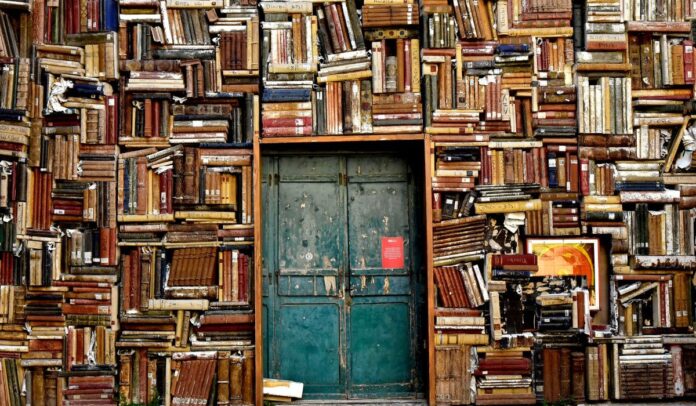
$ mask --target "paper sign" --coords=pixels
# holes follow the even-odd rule
[[[382,268],[389,269],[404,269],[404,241],[403,237],[382,237],[381,242]]]

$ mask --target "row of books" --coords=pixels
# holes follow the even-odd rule
[[[549,338],[557,342],[553,345],[538,345],[533,348],[519,347],[504,351],[494,349],[490,347],[475,347],[468,345],[438,345],[436,350],[438,402],[445,404],[503,404],[512,402],[529,404],[572,400],[576,402],[617,400],[658,399],[668,402],[676,398],[693,392],[695,386],[688,375],[690,362],[686,357],[694,351],[690,345],[666,345],[659,336],[647,336],[643,338],[632,338],[604,340],[584,348],[570,337]],[[477,368],[472,372],[461,365],[469,365],[477,351]],[[477,391],[473,393],[469,391],[472,381],[476,382]]]

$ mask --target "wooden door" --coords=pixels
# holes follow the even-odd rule
[[[263,165],[264,255],[264,340],[265,376],[298,381],[305,383],[305,398],[341,399],[348,398],[409,397],[418,392],[417,344],[419,327],[416,316],[418,280],[415,275],[419,265],[413,250],[416,236],[413,182],[406,159],[391,155],[318,155],[266,157]]]

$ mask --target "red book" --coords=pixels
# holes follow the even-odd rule
[[[534,254],[514,254],[510,255],[492,255],[493,266],[518,265],[537,265],[537,256]]]
[[[223,324],[232,324],[249,323],[253,323],[254,319],[254,314],[238,313],[228,313],[226,314],[203,314],[200,318],[200,325]]]
[[[481,157],[482,179],[482,184],[486,185],[490,184],[491,180],[491,167],[490,152],[487,147],[481,147],[481,151],[480,153]]]
[[[312,135],[312,125],[305,125],[307,126],[295,127],[280,127],[264,128],[262,132],[264,136],[295,136]]]
[[[124,255],[123,266],[123,272],[122,279],[123,283],[122,308],[125,311],[132,309],[132,294],[131,279],[130,275],[132,272],[132,263],[130,255]]]
[[[251,270],[249,266],[250,262],[249,260],[249,256],[240,253],[239,260],[240,258],[239,275],[239,297],[241,301],[247,302],[249,299],[249,275],[252,270]]]
[[[569,155],[568,175],[567,177],[569,184],[568,192],[577,193],[579,188],[579,172],[578,155]]]
[[[262,121],[263,128],[267,129],[271,127],[301,127],[313,124],[312,123],[312,117],[299,117],[297,118],[273,118],[275,119],[267,118],[263,118]]]

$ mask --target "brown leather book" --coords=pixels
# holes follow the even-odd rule
[[[181,203],[190,204],[194,204],[198,203],[198,179],[196,153],[197,149],[189,147],[185,147],[184,150],[183,184],[183,194]]]
[[[242,399],[244,404],[249,405],[254,404],[255,400],[254,369],[255,371],[255,353],[253,349],[244,350],[243,370],[243,380]]]
[[[585,401],[585,355],[581,352],[571,352],[571,362],[572,372],[571,376],[572,386],[572,399],[579,403]]]
[[[571,377],[572,373],[571,360],[570,356],[571,350],[568,348],[561,348],[560,351],[560,369],[559,392],[559,399],[569,399],[572,392]]]
[[[225,405],[229,404],[230,394],[230,366],[229,361],[230,353],[226,351],[218,351],[217,368],[217,399],[218,405]]]
[[[42,406],[46,405],[46,396],[44,376],[44,368],[36,368],[32,370],[31,379],[31,391],[32,405]]]

